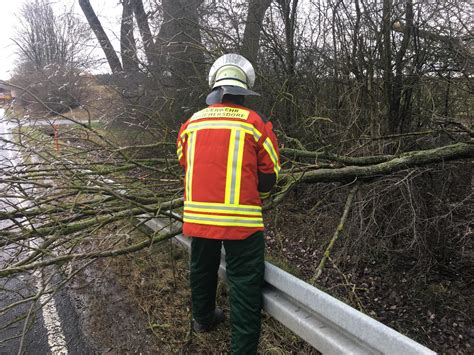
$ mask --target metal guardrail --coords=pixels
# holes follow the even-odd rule
[[[344,303],[271,264],[266,261],[265,266],[265,279],[266,285],[263,292],[264,306],[265,311],[315,348],[324,354],[387,354],[398,355],[421,354],[436,354],[435,352]],[[154,218],[144,222],[148,227],[155,231],[165,228],[169,223],[169,219]],[[179,243],[190,249],[191,239],[180,235],[174,238]],[[220,276],[225,278],[225,259],[223,255],[219,272]]]

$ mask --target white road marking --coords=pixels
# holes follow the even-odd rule
[[[40,303],[45,305],[41,308],[45,327],[47,332],[48,344],[52,354],[55,355],[67,355],[68,353],[65,337],[63,333],[60,319],[54,298],[47,294],[42,294],[40,297]],[[43,277],[39,271],[35,271],[34,274],[37,279],[37,289],[41,291]]]
[[[40,297],[40,304],[45,304],[41,309],[45,327],[47,332],[48,343],[50,350],[53,355],[67,355],[68,353],[65,337],[63,332],[59,315],[56,306],[54,298],[47,294],[42,294]],[[4,110],[0,108],[0,134],[6,136],[8,140],[11,140],[12,136],[10,132],[10,128],[8,124],[2,121],[4,114]],[[42,290],[43,276],[40,271],[36,271],[32,274],[36,277],[36,286],[38,290]],[[15,166],[17,165],[20,158],[15,156],[15,152],[7,148],[9,161]],[[22,209],[26,203],[18,198],[17,197],[18,204]],[[31,253],[35,251],[32,249]]]

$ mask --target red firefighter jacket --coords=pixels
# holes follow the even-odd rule
[[[196,113],[181,126],[177,141],[177,153],[180,164],[185,168],[185,191],[184,196],[183,233],[188,236],[216,239],[245,239],[257,231],[263,230],[262,205],[258,189],[258,173],[278,175],[280,168],[277,141],[270,122],[265,122],[256,112],[239,105],[227,103],[213,104]]]

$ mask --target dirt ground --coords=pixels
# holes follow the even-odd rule
[[[471,233],[470,242],[465,244],[464,250],[460,250],[457,258],[453,258],[445,265],[433,265],[426,271],[420,271],[417,259],[398,256],[392,259],[377,258],[361,260],[353,257],[355,252],[343,252],[344,241],[338,241],[332,253],[334,260],[328,262],[321,277],[317,281],[317,287],[392,328],[441,354],[474,354],[474,325],[473,321],[474,309],[474,250]],[[323,236],[331,236],[337,224],[328,216],[313,217],[301,214],[301,204],[296,208],[295,201],[290,198],[276,211],[267,216],[267,254],[268,258],[305,281],[309,281],[322,257],[327,241]],[[299,198],[297,203],[304,203],[304,199]]]

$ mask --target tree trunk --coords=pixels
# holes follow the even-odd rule
[[[405,67],[404,59],[412,34],[413,23],[414,17],[412,0],[406,0],[406,19],[407,25],[405,28],[399,50],[394,54],[395,58],[395,75],[393,75],[392,66],[392,47],[391,34],[392,26],[391,22],[392,0],[384,0],[383,7],[383,12],[382,29],[383,33],[384,83],[384,90],[387,109],[387,133],[400,133],[404,131],[404,126],[409,125],[410,115],[409,111],[411,96],[409,91],[405,96],[406,101],[403,110],[402,103],[402,97],[404,93],[404,75],[403,70]]]
[[[280,12],[284,24],[286,49],[285,54],[284,65],[286,77],[283,88],[288,96],[295,97],[296,89],[296,58],[295,35],[297,20],[297,14],[298,0],[277,0],[280,7]],[[285,119],[287,124],[291,127],[289,131],[290,135],[294,134],[293,129],[297,130],[299,128],[295,128],[291,124],[297,121],[298,117],[298,106],[295,101],[285,100]]]
[[[382,51],[381,55],[383,71],[383,87],[385,103],[385,119],[386,123],[385,125],[387,133],[392,133],[392,127],[394,119],[393,115],[392,98],[392,82],[393,78],[391,56],[392,58],[391,25],[391,10],[392,0],[383,0],[382,29]]]
[[[157,37],[156,46],[159,54],[157,67],[159,76],[159,81],[163,88],[164,96],[163,108],[161,112],[162,122],[171,127],[177,127],[179,122],[185,117],[187,109],[202,105],[203,101],[202,95],[203,91],[207,90],[206,75],[203,56],[198,14],[197,10],[203,0],[163,0],[163,22]]]
[[[203,66],[204,62],[197,9],[201,4],[203,0],[163,0],[162,4],[164,16],[162,25],[158,37],[162,59],[160,63],[171,76],[171,80],[170,85],[178,87],[195,86],[197,77],[203,77]]]
[[[91,28],[95,34],[103,50],[112,72],[115,73],[122,71],[122,66],[118,57],[110,41],[94,11],[89,1],[90,0],[79,0],[79,4]]]
[[[406,20],[407,24],[400,47],[400,48],[396,54],[395,63],[395,75],[393,82],[391,109],[393,113],[391,124],[391,133],[402,133],[404,130],[404,126],[409,125],[410,117],[411,116],[408,108],[412,105],[407,100],[411,100],[411,96],[407,91],[405,97],[405,109],[402,108],[402,96],[404,93],[404,75],[403,70],[405,66],[403,61],[411,39],[414,17],[412,0],[406,0]]]
[[[132,5],[135,16],[142,40],[147,61],[151,68],[157,65],[157,55],[155,45],[149,25],[148,21],[148,17],[145,12],[142,0],[131,0]]]
[[[123,65],[123,70],[127,73],[134,73],[138,72],[138,61],[136,49],[136,44],[135,39],[133,33],[133,11],[132,7],[131,0],[123,0],[122,3],[123,9],[121,23],[121,36],[120,40],[121,44],[121,53]]]
[[[241,54],[254,64],[256,64],[259,47],[259,43],[262,25],[264,17],[266,11],[270,5],[272,0],[249,0],[248,11],[242,45],[241,50]]]

